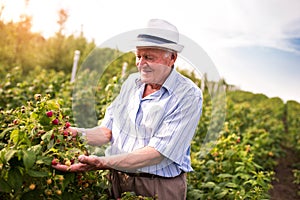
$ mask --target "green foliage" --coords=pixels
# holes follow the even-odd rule
[[[53,70],[49,70],[41,69],[36,68],[35,70],[30,72],[26,78],[23,74],[23,71],[21,67],[15,67],[6,73],[6,77],[0,80],[0,94],[2,98],[0,100],[0,108],[4,109],[10,109],[22,106],[27,104],[27,101],[33,100],[36,93],[43,94],[49,94],[53,98],[61,98],[66,101],[63,102],[71,104],[69,100],[71,97],[71,85],[68,81],[70,77],[69,75],[66,75],[62,72],[57,72]]]
[[[287,135],[288,140],[288,144],[289,144],[299,152],[300,152],[300,125],[299,127],[300,121],[300,114],[299,116],[300,110],[300,105],[298,102],[294,101],[288,101],[286,104],[286,108],[287,116],[286,121],[288,129],[288,137]]]
[[[116,97],[119,93],[121,85],[128,74],[128,73],[133,71],[134,63],[134,53],[129,53],[121,54],[123,53],[111,49],[105,48],[104,49],[96,48],[89,56],[80,68],[77,74],[73,92],[73,101],[72,103],[75,119],[78,125],[82,127],[93,127],[100,123],[98,120],[101,120],[104,116],[105,110]],[[128,65],[126,73],[122,75],[122,66],[125,61]]]
[[[212,144],[213,148],[205,156],[201,156],[203,151],[201,145],[204,132],[207,133],[207,122],[211,113],[210,109],[205,109],[199,124],[196,136],[192,143],[192,164],[195,172],[189,174],[188,199],[269,199],[268,191],[271,187],[271,182],[274,176],[275,159],[282,155],[280,144],[284,130],[282,119],[284,112],[284,103],[278,98],[270,99],[261,94],[257,95],[249,92],[237,91],[227,92],[226,120],[216,143]],[[210,107],[209,102],[203,105]],[[204,99],[208,95],[204,93]]]
[[[73,64],[74,51],[79,49],[81,56],[80,54],[79,66],[83,62],[90,52],[95,48],[95,44],[93,42],[89,43],[83,36],[75,37],[72,35],[67,37],[61,34],[57,34],[53,37],[49,38],[41,49],[43,57],[42,62],[38,65],[45,67],[49,69],[53,69],[57,71],[71,72]]]
[[[237,91],[232,91],[228,94],[231,98],[233,102],[238,103],[246,102],[253,103],[259,102],[265,100],[269,98],[266,95],[262,94],[254,94],[250,92],[246,91],[236,90]]]
[[[31,72],[31,75],[24,78],[21,68],[13,68],[0,83],[0,92],[3,97],[0,103],[2,109],[0,117],[1,124],[0,131],[0,170],[0,197],[6,199],[12,197],[29,199],[36,195],[46,197],[66,199],[79,197],[83,199],[93,196],[99,198],[108,199],[107,190],[109,186],[106,177],[107,171],[99,171],[92,173],[78,174],[57,172],[51,168],[50,164],[53,158],[57,158],[61,162],[67,162],[77,158],[79,152],[83,153],[87,150],[85,145],[80,140],[70,141],[69,136],[62,134],[66,120],[74,124],[75,120],[72,108],[89,102],[87,98],[81,102],[72,102],[74,85],[69,83],[70,76],[62,72],[40,69]],[[210,95],[205,89],[203,114],[199,123],[196,135],[192,143],[192,164],[195,172],[188,174],[188,199],[267,199],[272,179],[274,175],[273,168],[276,164],[275,159],[281,155],[280,143],[283,137],[284,125],[282,121],[286,113],[284,103],[278,98],[265,98],[247,93],[247,97],[238,97],[242,92],[228,92],[226,100],[226,118],[219,137],[211,150],[203,155],[203,140],[211,124],[210,117],[213,111]],[[95,98],[95,104],[90,106],[95,107],[97,112],[96,119],[100,121],[106,108],[116,96],[125,77],[121,77],[122,65],[125,61],[130,63],[126,73],[132,72],[134,68],[134,56],[131,52],[123,55],[120,51],[112,62],[104,63],[103,74],[99,77],[95,70],[84,70],[79,73],[76,81],[87,83],[95,78],[96,83],[94,88],[79,88],[78,98],[82,99],[87,96]],[[148,199],[129,193],[125,193],[122,199]],[[102,52],[115,52],[107,49],[98,49],[96,55]],[[53,117],[48,117],[45,113],[50,110],[54,111]],[[57,117],[60,123],[53,126],[52,121]],[[294,105],[293,101],[288,106]]]
[[[287,116],[284,118],[286,125],[287,132],[286,139],[286,144],[289,148],[294,149],[299,155],[300,149],[300,125],[299,127],[300,121],[300,114],[299,116],[300,110],[300,105],[298,102],[294,101],[288,101],[286,104],[286,108],[285,106]],[[299,186],[300,184],[300,163],[295,163],[293,166],[293,172],[294,180],[293,182]],[[298,194],[300,197],[300,189],[298,186]]]
[[[102,180],[106,172],[67,173],[56,172],[51,166],[53,159],[57,162],[69,165],[76,162],[78,156],[87,152],[84,142],[78,137],[74,139],[72,136],[65,128],[71,121],[70,117],[66,114],[66,110],[62,108],[59,99],[50,99],[50,95],[43,96],[39,94],[35,94],[34,101],[29,101],[27,105],[15,109],[10,112],[3,113],[6,119],[11,119],[12,121],[8,120],[2,125],[3,131],[1,135],[0,167],[1,165],[0,182],[1,186],[0,197],[4,197],[8,194],[14,199],[30,199],[34,196],[44,198],[55,198],[59,199],[70,198],[82,198],[86,196],[98,198],[109,195],[105,192],[108,186],[104,181],[98,184],[98,180]]]
[[[21,67],[17,67],[12,69],[0,83],[0,90],[2,97],[0,103],[0,119],[1,123],[0,132],[0,199],[32,199],[40,196],[43,199],[69,199],[73,198],[78,199],[108,199],[108,188],[107,171],[101,171],[85,173],[62,173],[51,168],[51,163],[54,158],[58,159],[57,162],[66,163],[70,163],[75,162],[79,154],[84,154],[91,148],[87,146],[78,138],[74,141],[71,135],[63,130],[67,121],[75,125],[72,110],[72,92],[74,85],[69,82],[70,76],[62,72],[57,72],[53,70],[37,69],[31,72],[32,75],[24,78]],[[124,55],[110,64],[106,69],[106,73],[115,74],[114,78],[107,76],[100,77],[102,81],[97,86],[97,106],[102,113],[102,117],[105,108],[115,97],[120,86],[121,80],[118,76],[121,68],[119,64],[127,60],[129,55]],[[94,76],[87,71],[81,75],[85,82]],[[51,116],[46,114],[48,111],[52,112]],[[58,120],[56,124],[52,122]]]

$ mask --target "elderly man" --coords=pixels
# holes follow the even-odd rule
[[[136,63],[139,73],[130,75],[122,86],[121,92],[108,108],[101,125],[92,129],[68,128],[74,135],[82,133],[90,145],[102,145],[110,142],[105,157],[87,156],[79,156],[80,163],[68,167],[60,164],[53,167],[59,170],[75,172],[92,170],[111,169],[112,192],[114,198],[119,198],[123,192],[134,192],[138,195],[153,197],[164,200],[185,199],[187,187],[186,182],[186,172],[192,171],[190,156],[190,143],[192,139],[200,117],[202,108],[202,92],[192,81],[181,75],[174,68],[174,64],[177,58],[177,53],[183,49],[182,45],[178,44],[179,34],[175,26],[163,20],[154,19],[149,21],[148,26],[143,32],[137,36],[136,53]]]

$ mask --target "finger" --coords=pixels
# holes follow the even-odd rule
[[[58,170],[61,171],[66,171],[64,172],[68,171],[68,166],[66,165],[59,164],[55,165],[52,165],[53,168]]]
[[[85,164],[96,167],[100,167],[102,162],[101,161],[100,157],[96,156],[89,156],[81,155],[78,157],[78,161]]]
[[[76,137],[78,133],[77,129],[74,127],[69,127],[68,129],[72,134],[73,137]]]
[[[79,155],[81,156],[78,157],[78,161],[82,163],[90,164],[94,164],[92,160],[91,159],[92,156]]]
[[[78,163],[79,164],[74,164],[70,166],[60,164],[54,165],[52,165],[53,168],[60,171],[69,172],[83,172],[87,170],[86,167],[87,167],[86,164]]]
[[[77,135],[77,129],[73,127],[69,127],[67,128],[65,127],[59,131],[62,133],[66,131],[69,133],[71,133],[69,134],[73,136],[71,137],[76,137]]]

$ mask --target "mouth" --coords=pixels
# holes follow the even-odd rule
[[[152,72],[153,71],[149,68],[142,68],[140,72],[142,73],[140,74],[147,74]]]
[[[150,70],[141,70],[141,73],[146,74],[153,72]]]

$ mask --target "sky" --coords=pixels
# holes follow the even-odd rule
[[[0,5],[5,5],[0,19],[7,21],[11,20],[17,21],[22,13],[31,15],[33,19],[32,31],[41,33],[46,37],[52,36],[58,29],[58,10],[62,8],[68,12],[69,16],[65,30],[67,34],[79,34],[82,29],[86,38],[95,40],[99,45],[116,35],[129,31],[145,27],[148,20],[152,18],[159,18],[164,19],[176,25],[180,33],[202,47],[214,64],[221,77],[225,79],[227,83],[232,84],[243,90],[264,94],[270,97],[280,97],[283,101],[292,100],[300,101],[300,0],[192,0],[188,1],[176,0],[169,1],[155,0],[145,2],[137,0],[126,1],[118,0],[103,1],[99,0],[27,0],[27,4],[22,0],[0,0]]]

